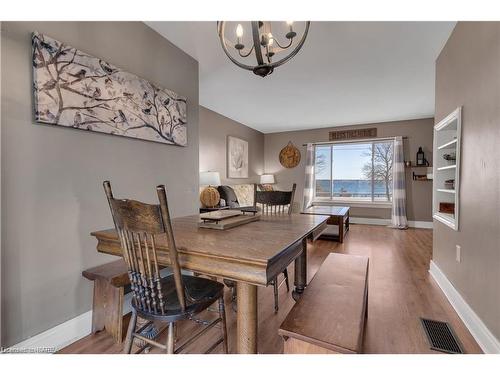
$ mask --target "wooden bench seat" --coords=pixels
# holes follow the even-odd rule
[[[92,333],[98,332],[104,329],[114,338],[117,343],[121,343],[123,339],[123,310],[124,296],[130,285],[127,266],[123,258],[115,261],[85,270],[81,273],[85,278],[94,281],[92,317]]]
[[[291,310],[280,327],[279,333],[284,339],[284,354],[305,354],[314,353],[318,354],[335,353],[362,353],[363,336],[367,313],[368,283],[368,257],[332,253],[326,259],[298,301]]]

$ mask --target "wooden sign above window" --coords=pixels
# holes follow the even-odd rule
[[[354,139],[373,138],[377,137],[377,128],[365,128],[367,129],[345,130],[337,131],[333,131],[329,132],[329,140],[332,141],[350,140]]]

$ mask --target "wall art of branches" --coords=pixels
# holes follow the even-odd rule
[[[182,146],[187,146],[187,118],[186,98],[122,70],[104,61],[44,35],[35,32],[32,37],[33,74],[34,84],[35,121],[56,125]]]

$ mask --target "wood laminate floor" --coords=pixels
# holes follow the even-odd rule
[[[481,350],[428,272],[432,251],[432,230],[412,229],[401,231],[380,226],[360,225],[353,224],[343,244],[320,240],[308,245],[308,279],[312,278],[328,254],[332,252],[369,256],[370,260],[368,316],[364,342],[364,353],[438,353],[429,349],[428,343],[419,321],[419,317],[448,321],[454,329],[466,353],[481,353]],[[295,302],[284,286],[280,290],[280,311],[275,315],[273,307],[273,292],[272,287],[258,289],[259,307],[259,353],[283,353],[283,347],[281,338],[276,331]],[[101,332],[94,335],[89,335],[61,350],[60,353],[120,353],[123,345],[116,345],[107,333]],[[235,352],[236,316],[227,302],[228,335],[230,351]],[[218,330],[213,330],[189,348],[188,353],[203,353],[218,334]],[[190,321],[179,325],[178,329],[179,341],[188,334],[200,328]],[[293,279],[293,263],[289,268],[289,276]],[[227,290],[226,301],[230,301],[230,294]],[[214,316],[214,313],[207,312],[206,317]],[[155,349],[151,352],[159,352]]]

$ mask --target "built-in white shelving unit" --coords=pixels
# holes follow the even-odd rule
[[[434,128],[433,173],[434,177],[433,190],[433,217],[437,220],[447,225],[453,229],[458,230],[459,217],[460,157],[461,135],[461,107],[459,107],[440,122]]]

